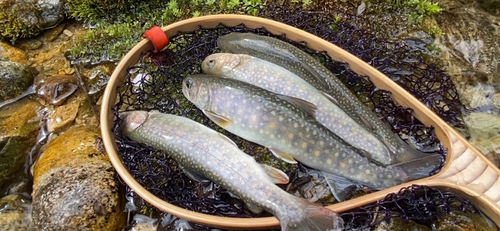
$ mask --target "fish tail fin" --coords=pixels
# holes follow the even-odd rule
[[[308,201],[304,199],[300,199],[297,203],[300,203],[300,206],[296,213],[291,212],[287,210],[288,219],[280,219],[281,229],[284,231],[341,231],[344,226],[344,222],[340,216],[336,213],[329,209],[323,207],[319,205]]]
[[[416,149],[409,144],[402,140],[401,138],[397,137],[399,144],[400,142],[399,146],[403,149],[396,156],[396,161],[399,163],[407,162],[418,159],[423,158],[424,158],[430,155],[429,153],[423,152]]]
[[[443,157],[439,154],[428,154],[426,156],[419,158],[403,163],[392,165],[394,167],[398,167],[403,170],[407,177],[406,181],[408,181],[422,178],[429,177],[431,173],[436,172],[438,168],[442,166],[443,161]]]

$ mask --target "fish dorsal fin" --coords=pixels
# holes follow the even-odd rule
[[[276,149],[269,149],[273,154],[274,155],[278,158],[288,163],[293,164],[297,164],[297,161],[289,154]]]
[[[217,133],[221,138],[230,143],[236,147],[238,147],[235,142],[226,136],[218,132]]]
[[[287,184],[289,181],[289,177],[282,171],[278,169],[271,166],[265,164],[261,164],[262,169],[267,173],[275,184]]]
[[[300,62],[301,66],[315,78],[324,89],[329,89],[329,85],[327,83],[317,71],[313,68],[307,64],[302,62]]]
[[[214,122],[218,125],[222,127],[222,128],[226,128],[226,127],[231,125],[235,123],[231,120],[223,116],[213,112],[209,110],[203,110],[204,114],[208,117]]]
[[[309,102],[302,99],[297,98],[289,96],[278,94],[277,93],[278,98],[279,98],[288,102],[292,104],[296,107],[300,109],[308,114],[312,115],[315,119],[316,117],[316,112],[317,108],[315,104]]]

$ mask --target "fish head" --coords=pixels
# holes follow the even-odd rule
[[[233,69],[241,63],[241,59],[242,55],[227,53],[218,53],[207,56],[202,63],[202,69],[205,73],[209,74],[220,75],[224,77],[228,77]]]
[[[150,114],[146,111],[128,111],[124,112],[120,112],[119,114],[120,122],[120,127],[124,133],[125,134],[129,134],[131,133],[143,124],[148,119],[149,115]]]
[[[210,76],[198,75],[190,75],[185,77],[182,83],[182,91],[185,97],[196,106],[201,109],[205,108],[209,103],[210,95],[209,87],[207,81]]]

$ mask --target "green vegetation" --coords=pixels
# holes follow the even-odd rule
[[[438,7],[438,3],[433,3],[426,0],[409,0],[406,4],[410,6],[414,11],[415,15],[421,20],[425,16],[431,16],[436,14],[442,11],[442,8]]]
[[[85,62],[97,63],[108,60],[117,60],[137,43],[141,38],[143,33],[154,25],[164,26],[176,21],[188,18],[224,12],[231,13],[244,13],[256,15],[264,4],[261,0],[224,0],[220,1],[210,0],[172,0],[168,1],[160,0],[151,0],[145,1],[135,0],[123,1],[106,0],[100,1],[94,0],[90,1],[80,0],[71,0],[68,4],[70,7],[70,16],[83,21],[95,27],[88,30],[86,34],[70,49],[68,56],[71,60],[80,59]]]
[[[30,37],[35,35],[39,33],[41,29],[35,24],[29,23],[31,22],[26,22],[28,16],[29,17],[33,18],[33,16],[28,14],[38,13],[40,10],[36,4],[23,4],[21,3],[15,4],[15,2],[10,0],[0,1],[0,37],[9,38],[13,41],[17,38],[21,38]]]

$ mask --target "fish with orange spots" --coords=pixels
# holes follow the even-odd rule
[[[434,163],[439,163],[439,156],[430,156],[402,164],[386,166],[377,165],[360,153],[361,151],[345,143],[332,132],[316,121],[314,117],[316,107],[312,104],[300,99],[274,93],[253,85],[233,79],[202,75],[194,75],[184,78],[182,85],[182,90],[186,98],[199,108],[208,117],[214,122],[228,131],[243,138],[266,147],[276,155],[290,163],[300,162],[308,166],[344,179],[379,190],[400,184],[407,181],[425,177],[436,167]]]

